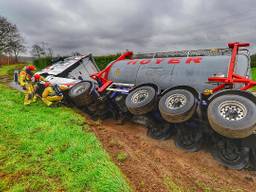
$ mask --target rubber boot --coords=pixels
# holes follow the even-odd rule
[[[31,99],[29,99],[29,94],[27,93],[25,93],[24,101],[24,105],[28,105],[31,104]]]

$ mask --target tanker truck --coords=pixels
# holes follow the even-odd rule
[[[133,54],[133,52],[127,51],[101,71],[95,69],[87,78],[73,84],[68,93],[69,99],[79,108],[94,116],[101,117],[113,117],[118,120],[128,119],[145,125],[148,129],[148,133],[152,138],[163,139],[174,138],[176,145],[188,151],[196,151],[206,147],[217,161],[228,168],[237,169],[247,168],[256,169],[256,99],[254,94],[251,90],[256,84],[256,82],[250,79],[251,74],[250,61],[250,54],[247,48],[250,43],[229,43],[227,48],[197,50],[144,53]]]

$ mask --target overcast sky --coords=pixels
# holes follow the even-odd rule
[[[37,0],[0,0],[0,15],[7,17],[8,20],[16,24],[23,35],[28,47],[35,43],[46,42],[54,49],[55,54],[67,54],[76,51],[83,53],[87,53],[91,52],[97,55],[124,51],[126,49],[143,52],[144,51],[155,51],[197,48],[220,47],[224,47],[228,41],[244,41],[256,43],[256,0],[145,0]]]

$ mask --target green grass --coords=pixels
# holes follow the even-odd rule
[[[12,76],[15,69],[20,69],[24,67],[26,65],[22,64],[13,64],[9,65],[4,65],[0,66],[0,76],[2,76],[7,75]]]
[[[118,152],[116,156],[117,160],[121,162],[124,162],[126,159],[127,161],[128,155],[126,152],[122,151],[120,152]]]
[[[65,107],[57,108],[48,108],[40,101],[29,106],[23,106],[23,94],[0,84],[0,183],[0,191],[99,191],[131,191],[131,190],[125,178],[104,150],[94,134],[84,122],[84,118],[70,109]],[[4,73],[1,67],[0,74]]]
[[[118,53],[114,55],[98,56],[94,56],[94,59],[100,70],[103,70],[108,64],[117,59],[120,55],[119,53]]]
[[[252,79],[255,80],[256,80],[256,67],[252,67],[254,68],[251,68]]]
[[[164,179],[164,183],[166,186],[168,190],[168,191],[173,192],[183,192],[187,191],[185,190],[174,182],[170,177],[165,177]]]

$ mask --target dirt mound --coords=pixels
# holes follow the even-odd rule
[[[117,125],[115,121],[111,120],[107,120],[102,122],[94,122],[87,115],[86,117],[87,121],[103,144],[105,148],[110,154],[112,158],[131,182],[136,191],[246,191],[250,192],[255,190],[256,182],[256,172],[244,170],[240,171],[232,170],[226,168],[216,162],[208,152],[201,151],[193,153],[186,152],[176,147],[172,139],[165,141],[154,140],[146,136],[146,130],[144,127],[128,122],[123,125]]]

